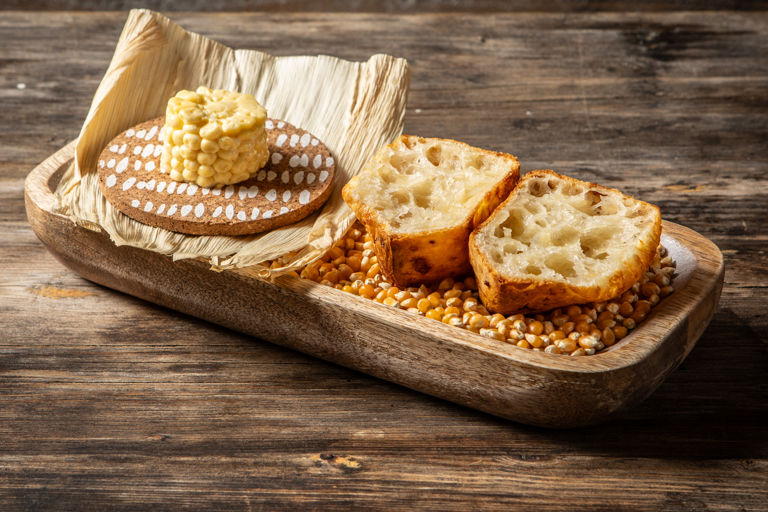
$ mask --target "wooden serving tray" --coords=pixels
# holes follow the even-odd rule
[[[25,185],[26,212],[33,230],[54,256],[66,266],[87,279],[146,300],[442,398],[523,423],[551,427],[570,427],[598,423],[648,397],[688,354],[712,318],[719,299],[724,273],[722,254],[713,243],[692,230],[664,221],[662,241],[678,264],[679,275],[673,283],[676,291],[654,308],[648,318],[626,338],[595,356],[575,357],[538,353],[510,345],[308,281],[286,275],[271,283],[238,271],[212,272],[204,262],[189,260],[173,262],[170,257],[126,246],[116,247],[107,235],[79,227],[63,216],[53,213],[55,186],[74,155],[74,142],[49,157],[28,175]]]

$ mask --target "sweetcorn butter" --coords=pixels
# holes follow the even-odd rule
[[[213,90],[200,86],[196,91],[182,90],[168,101],[164,126],[162,130],[163,142],[161,166],[173,180],[194,183],[202,187],[219,187],[245,181],[265,165],[269,156],[265,129],[266,111],[252,95],[224,90]]]

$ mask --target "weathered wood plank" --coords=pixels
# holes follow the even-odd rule
[[[49,255],[25,223],[22,178],[35,165],[76,136],[121,29],[125,13],[7,13],[0,17],[0,94],[4,122],[0,124],[0,269],[0,500],[4,510],[163,509],[419,508],[441,510],[532,508],[658,510],[678,509],[761,510],[768,499],[765,428],[768,319],[764,305],[768,292],[765,209],[768,82],[767,13],[668,13],[658,14],[518,14],[486,16],[349,14],[345,15],[300,14],[172,15],[181,24],[234,46],[263,49],[276,54],[327,53],[360,60],[380,50],[408,58],[414,68],[405,130],[414,133],[451,137],[518,155],[525,170],[549,166],[625,190],[660,205],[665,218],[702,232],[718,244],[726,258],[726,281],[719,312],[685,363],[644,403],[602,427],[558,432],[516,425],[200,322],[88,283],[66,270]]]
[[[764,0],[756,0],[745,2],[734,2],[730,0],[703,0],[693,3],[683,0],[633,2],[625,0],[584,0],[564,2],[553,0],[514,0],[510,1],[488,0],[455,0],[448,2],[437,0],[422,0],[418,2],[405,2],[401,0],[327,0],[321,3],[310,0],[220,0],[213,5],[203,0],[5,0],[0,9],[50,10],[101,11],[146,8],[161,11],[259,11],[300,12],[304,11],[325,12],[381,12],[404,13],[442,12],[483,13],[530,11],[541,12],[584,12],[599,10],[604,11],[657,12],[685,10],[764,10],[768,5]]]

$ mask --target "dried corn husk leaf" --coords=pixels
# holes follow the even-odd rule
[[[234,50],[198,34],[186,31],[158,13],[146,10],[131,10],[110,65],[97,91],[77,143],[75,161],[57,187],[58,211],[84,227],[105,230],[117,245],[127,245],[171,255],[174,259],[205,258],[215,270],[248,267],[263,276],[298,268],[320,257],[335,241],[339,240],[354,221],[354,215],[341,198],[341,188],[381,146],[396,138],[402,130],[409,76],[406,60],[384,55],[375,55],[365,62],[351,62],[328,56],[275,57],[258,51]],[[163,114],[167,100],[182,88],[195,89],[199,85],[251,93],[266,107],[270,117],[283,119],[315,134],[328,146],[338,164],[333,194],[321,210],[297,223],[257,235],[242,237],[216,236],[190,236],[142,224],[118,212],[103,198],[98,185],[96,162],[103,147],[117,134],[131,126]],[[259,264],[276,258],[281,264],[270,270]]]

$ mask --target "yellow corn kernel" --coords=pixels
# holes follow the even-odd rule
[[[199,186],[209,188],[213,187],[215,184],[213,177],[209,176],[202,176],[198,174],[198,176],[196,182]]]
[[[537,320],[532,321],[527,327],[527,332],[536,335],[541,335],[544,329],[543,323]]]
[[[445,310],[445,315],[453,314],[457,315],[457,316],[461,314],[461,310],[455,307],[446,307]]]
[[[213,155],[215,153],[219,151],[219,145],[214,140],[208,139],[203,139],[200,143],[200,151]]]
[[[453,307],[461,308],[463,303],[463,302],[460,298],[456,297],[451,297],[446,300],[446,306]]]
[[[629,301],[625,301],[620,304],[618,311],[619,314],[625,317],[631,316],[633,309],[631,304]]]
[[[196,150],[200,149],[201,139],[199,135],[192,133],[185,133],[182,138],[183,144],[192,150]]]
[[[339,273],[337,269],[333,269],[325,274],[323,277],[326,280],[331,281],[329,282],[334,283],[338,282],[339,278]]]
[[[636,321],[632,318],[626,318],[622,321],[622,325],[627,329],[630,330],[635,328],[636,326]]]
[[[573,319],[577,316],[581,314],[582,312],[580,307],[576,305],[571,305],[573,306],[569,306],[566,310],[566,314]]]
[[[466,311],[474,311],[478,308],[479,304],[477,300],[470,298],[466,299],[468,300],[463,301],[463,309]]]
[[[345,280],[349,280],[349,276],[352,274],[352,270],[349,266],[344,263],[341,263],[338,267],[339,272],[342,277],[341,278]]]
[[[560,330],[555,330],[548,336],[550,336],[550,340],[555,341],[560,340],[565,338],[566,336],[564,332]]]
[[[645,297],[649,297],[654,294],[658,295],[660,292],[660,287],[656,282],[649,281],[642,285],[640,289],[641,294]]]
[[[449,299],[456,298],[460,298],[462,294],[461,290],[454,289],[450,289],[443,293],[443,298],[447,300]]]
[[[598,346],[600,342],[592,336],[588,335],[587,336],[583,336],[579,338],[578,343],[581,347],[586,349],[589,348],[595,349]]]
[[[236,149],[239,145],[237,141],[231,137],[225,136],[218,139],[218,144],[221,150],[226,151],[231,151]],[[249,145],[249,144],[245,143],[244,145],[247,150]],[[235,150],[235,154],[238,152]]]
[[[603,343],[607,346],[611,346],[615,343],[616,339],[615,335],[612,329],[606,327],[602,332],[602,339]]]
[[[183,162],[183,166],[184,168],[194,172],[197,173],[199,169],[200,165],[196,160],[185,159]]]
[[[409,298],[412,298],[412,294],[407,290],[401,290],[395,294],[395,297],[399,302]]]
[[[471,330],[477,330],[488,327],[489,324],[488,319],[481,315],[477,314],[472,315],[468,324],[468,328]]]
[[[268,159],[265,128],[266,112],[251,95],[200,87],[195,91],[181,91],[167,102],[166,122],[163,128],[164,145],[161,160],[161,169],[179,171],[170,175],[173,180],[194,182],[201,186],[221,186],[246,180],[264,166]],[[173,157],[178,161],[183,159],[198,162],[201,167],[206,166],[202,173],[183,172],[181,168],[172,164]],[[187,170],[194,170],[187,166]]]
[[[529,334],[525,334],[525,339],[532,347],[537,348],[542,346],[544,342],[543,343],[543,339],[539,336],[535,334],[527,333]]]
[[[576,323],[575,330],[576,331],[581,333],[585,333],[589,331],[590,329],[590,323],[585,320],[580,320],[580,321]]]
[[[347,260],[347,264],[352,268],[354,272],[358,272],[360,269],[360,265],[362,257],[358,254],[350,256]]]
[[[459,318],[457,314],[456,316],[451,317],[447,323],[450,325],[457,327],[462,327],[463,325],[461,318]]]
[[[349,276],[350,281],[364,280],[366,276],[365,275],[364,273],[360,272],[354,272]]]
[[[458,319],[460,322],[461,318],[455,313],[450,312],[452,313],[445,312],[447,313],[443,315],[442,320],[443,323],[449,323],[450,320],[454,318]]]
[[[387,296],[395,298],[396,296],[400,291],[400,289],[396,286],[392,286],[387,289]]]
[[[506,319],[503,315],[496,313],[491,316],[489,324],[491,328],[497,328],[501,322],[506,321]]]
[[[512,323],[509,321],[505,319],[497,324],[496,328],[500,333],[506,337],[508,336],[512,329]]]
[[[370,285],[362,285],[364,286],[360,287],[358,292],[360,296],[362,296],[369,299],[374,297],[374,287]]]
[[[215,122],[209,122],[199,130],[199,135],[205,139],[214,141],[220,138],[222,134],[221,127],[219,123]]]
[[[435,320],[440,321],[442,320],[442,315],[438,311],[434,309],[430,309],[425,313],[425,317]]]
[[[512,327],[517,330],[521,332],[525,332],[527,330],[527,326],[524,320],[525,319],[516,319],[512,320]]]
[[[569,338],[565,338],[565,339],[557,341],[555,344],[561,352],[569,353],[576,350],[577,344],[575,340]]]
[[[491,328],[479,328],[479,334],[486,337],[492,338],[498,341],[504,341],[504,336],[496,330]]]
[[[639,314],[646,315],[651,309],[652,305],[650,301],[646,300],[639,300],[636,304],[634,310],[634,314],[641,313]]]

